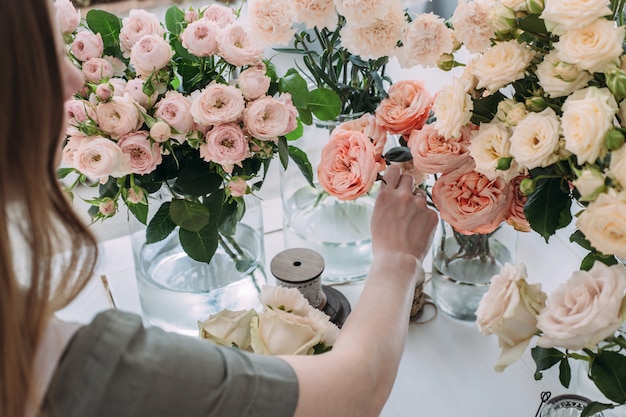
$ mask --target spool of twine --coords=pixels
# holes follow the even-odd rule
[[[426,274],[422,267],[420,268],[419,275],[415,288],[410,313],[410,320],[418,324],[424,324],[434,319],[437,314],[437,306],[431,301],[429,296],[424,291],[424,287],[427,281],[426,278]],[[416,320],[421,317],[426,305],[432,306],[433,310],[433,314],[428,318],[421,321]]]

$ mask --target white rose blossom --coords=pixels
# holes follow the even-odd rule
[[[281,354],[296,355],[305,355],[313,353],[313,347],[321,342],[321,332],[314,327],[313,323],[308,317],[304,317],[289,313],[279,309],[265,311],[252,319],[251,330],[251,343],[253,351],[258,354],[281,355]]]
[[[586,162],[594,163],[598,157],[603,156],[606,152],[604,137],[608,130],[613,127],[614,119],[618,109],[615,99],[608,88],[588,87],[573,93],[568,97],[562,107],[563,112],[562,119],[562,130],[565,141],[565,149],[576,155],[579,165]]]
[[[448,85],[443,87],[440,92],[436,95],[433,104],[433,109],[436,119],[434,126],[438,133],[447,138],[457,138],[461,136],[461,128],[469,123],[472,115],[473,103],[468,92],[469,88],[469,81],[453,77],[452,82]]]
[[[485,335],[494,334],[498,336],[499,344],[502,350],[495,368],[500,373],[510,364],[520,358],[537,330],[537,317],[544,307],[547,296],[541,289],[541,284],[528,284],[526,267],[522,264],[517,265],[505,264],[498,274],[493,277],[488,291],[484,295],[479,304],[476,314],[476,323],[480,331]]]
[[[589,166],[584,168],[578,176],[576,180],[572,182],[581,195],[580,200],[588,202],[596,199],[599,194],[605,190],[605,176],[598,169],[593,166]]]
[[[477,53],[482,52],[490,47],[495,30],[489,19],[492,3],[488,0],[476,0],[470,2],[466,0],[460,0],[458,5],[451,18],[455,36],[459,42],[463,43],[470,53]]]
[[[452,53],[454,46],[454,35],[452,30],[446,26],[444,19],[437,16],[432,13],[424,13],[415,17],[413,21],[409,23],[407,28],[402,38],[403,46],[395,53],[402,68],[410,68],[417,65],[428,67],[436,66],[439,60],[442,55]]]
[[[590,242],[594,248],[606,255],[613,254],[620,258],[626,258],[626,192],[623,191],[619,193],[610,188],[608,191],[599,195],[596,200],[590,203],[587,207],[578,217],[576,221],[576,226],[585,236]]]
[[[511,9],[516,12],[522,11],[526,11],[527,7],[526,0],[501,0],[501,4]]]
[[[561,145],[560,140],[560,123],[557,115],[551,108],[547,108],[539,113],[531,112],[522,120],[516,126],[510,139],[511,143],[511,153],[517,162],[521,167],[531,169],[539,167],[545,167],[555,162],[559,159],[558,153]]]
[[[608,173],[610,177],[618,182],[622,189],[626,189],[626,146],[622,146],[620,149],[616,150],[611,153],[611,159]]]
[[[495,117],[500,121],[509,126],[514,127],[523,119],[525,118],[528,112],[524,103],[516,102],[515,100],[507,98],[499,102],[497,108],[496,115]]]
[[[557,34],[561,34],[568,30],[580,28],[590,24],[602,17],[610,15],[611,11],[606,0],[545,0],[545,4],[544,9],[540,16],[545,22],[548,29],[552,32]]]
[[[503,177],[508,182],[517,175],[519,171],[517,163],[513,160],[508,170],[498,170],[497,166],[500,159],[511,157],[509,139],[511,135],[510,129],[502,123],[498,122],[492,122],[490,123],[482,123],[477,131],[473,133],[469,148],[470,153],[476,164],[475,171],[485,175],[489,180],[493,180],[499,177]]]
[[[576,65],[558,60],[557,52],[554,50],[545,56],[543,61],[537,67],[536,74],[540,84],[549,97],[554,98],[566,96],[586,86],[593,77],[589,72],[582,70]]]
[[[515,40],[504,42],[498,42],[493,46],[487,50],[473,62],[472,73],[478,80],[477,89],[486,88],[488,92],[494,92],[516,80],[523,78],[533,57],[533,54],[526,44],[521,44]]]
[[[245,350],[251,350],[251,324],[252,318],[257,317],[257,312],[253,309],[239,311],[223,310],[216,314],[211,315],[207,320],[198,322],[199,332],[200,338],[209,340],[218,345],[231,347],[234,345],[240,349]]]

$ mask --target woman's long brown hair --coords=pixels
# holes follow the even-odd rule
[[[63,128],[63,88],[60,64],[57,27],[52,22],[52,0],[1,0],[0,5],[0,79],[3,83],[0,87],[0,362],[0,417],[23,417],[27,400],[32,402],[33,360],[46,323],[54,311],[67,305],[82,289],[92,274],[97,254],[96,241],[75,213],[56,179],[57,155]]]

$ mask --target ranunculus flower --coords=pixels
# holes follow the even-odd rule
[[[473,105],[471,97],[468,93],[469,85],[469,81],[453,77],[451,83],[443,87],[436,95],[434,99],[432,109],[436,118],[434,125],[435,129],[443,136],[447,138],[458,138],[461,134],[461,128],[469,123],[472,117]]]
[[[545,56],[543,60],[537,67],[536,74],[542,87],[549,97],[555,98],[569,95],[569,94],[586,86],[593,77],[589,72],[581,70],[578,66],[565,62],[559,60],[556,51],[554,50]]]
[[[510,144],[511,131],[505,124],[497,121],[488,123],[481,123],[478,130],[473,133],[469,147],[470,153],[476,165],[475,170],[484,175],[491,180],[502,176],[507,182],[519,173],[519,167],[515,159],[511,163],[509,169],[503,170],[497,168],[500,159],[511,157]]]
[[[239,311],[223,310],[216,314],[210,315],[208,319],[198,322],[199,332],[200,339],[207,339],[219,345],[231,347],[234,345],[240,349],[245,350],[251,350],[251,323],[252,319],[257,317],[257,312],[253,309]]]
[[[146,95],[143,90],[144,84],[144,80],[140,78],[135,78],[128,81],[125,88],[125,92],[129,94],[132,99],[146,110],[151,108],[155,103],[158,97],[158,92],[156,91],[150,96]]]
[[[231,7],[223,6],[219,4],[214,3],[205,8],[203,14],[203,19],[212,22],[216,23],[221,29],[235,22],[237,18],[235,12]]]
[[[495,367],[496,371],[501,372],[510,364],[520,358],[537,330],[537,317],[544,307],[547,296],[541,289],[541,284],[528,284],[526,280],[527,276],[526,267],[522,264],[514,265],[506,263],[499,274],[492,277],[489,289],[483,296],[476,312],[476,323],[480,331],[485,335],[495,334],[498,338],[499,344],[502,350],[500,357]]]
[[[171,135],[180,142],[184,141],[186,135],[193,127],[194,122],[190,111],[192,102],[189,98],[178,92],[174,91],[169,91],[155,106],[155,117],[162,119],[170,126],[179,133]]]
[[[171,136],[171,127],[165,122],[159,121],[154,124],[150,129],[150,137],[156,142],[161,143],[167,141]]]
[[[249,0],[247,14],[250,24],[251,35],[268,45],[286,45],[292,40],[295,33],[292,22],[288,0]]]
[[[77,28],[80,22],[81,17],[80,12],[76,10],[76,9],[70,0],[55,0],[54,4],[55,12],[55,19],[60,23],[61,31],[65,34],[70,34],[74,32]]]
[[[283,355],[303,355],[312,354],[314,346],[321,342],[321,333],[313,327],[312,321],[307,317],[303,317],[277,309],[275,310],[268,310],[258,315],[258,318],[253,318],[251,328],[251,343],[254,352],[258,354]]]
[[[157,35],[145,35],[136,42],[133,46],[130,53],[130,62],[137,73],[145,77],[149,77],[152,73],[161,69],[168,65],[173,55],[172,49],[168,42],[161,36]]]
[[[507,217],[512,196],[512,191],[507,182],[501,177],[491,180],[474,170],[474,164],[470,163],[450,172],[442,175],[435,181],[432,191],[432,199],[443,220],[451,225],[457,232],[468,235],[473,234],[484,234],[493,232]]]
[[[266,66],[262,63],[256,65],[246,69],[240,73],[237,79],[237,84],[245,99],[249,101],[255,100],[265,95],[270,87],[271,80],[266,74]]]
[[[588,25],[605,16],[609,16],[612,13],[606,1],[602,0],[567,0],[563,1],[546,1],[544,9],[540,16],[545,22],[548,30],[557,34],[562,34],[568,30],[575,29]]]
[[[557,290],[548,297],[547,308],[542,311],[538,318],[538,328],[544,333],[537,341],[538,345],[544,347],[559,347],[572,350],[580,350],[586,347],[591,347],[612,335],[622,325],[621,306],[626,284],[626,268],[620,264],[610,267],[600,262],[595,262],[590,271],[575,271],[567,282],[559,286]]]
[[[446,26],[444,19],[437,16],[432,13],[422,13],[415,17],[409,24],[403,35],[402,40],[403,46],[396,51],[396,55],[402,68],[411,68],[417,65],[425,67],[432,67],[437,66],[439,60],[442,55],[452,53],[454,48],[454,34],[452,30]]]
[[[202,90],[193,92],[192,95],[191,115],[196,123],[208,126],[238,121],[242,114],[245,108],[245,101],[243,95],[239,89],[235,87],[217,83],[212,83]]]
[[[587,207],[578,217],[576,221],[576,226],[585,236],[590,242],[595,249],[607,255],[613,254],[621,258],[626,258],[626,192],[617,193],[615,190],[611,189],[607,192],[601,193],[596,200],[590,203]]]
[[[64,105],[66,114],[66,119],[69,126],[76,125],[80,123],[89,122],[87,121],[91,120],[95,122],[97,118],[95,110],[92,103],[88,101],[84,100],[71,99],[66,101]]]
[[[410,148],[413,159],[413,163],[419,171],[431,174],[442,173],[447,173],[467,163],[470,158],[469,149],[471,133],[471,127],[465,127],[461,129],[462,134],[457,138],[447,138],[437,132],[433,124],[426,124],[422,129],[413,131],[408,139],[408,144]]]
[[[89,178],[95,178],[121,177],[130,173],[130,159],[129,155],[125,154],[115,142],[103,137],[98,136],[84,140],[74,153],[73,162],[73,167]]]
[[[463,43],[470,53],[476,53],[482,52],[491,46],[491,38],[494,38],[495,29],[490,22],[489,16],[492,5],[489,1],[481,0],[470,1],[464,0],[459,2],[450,20],[454,28],[454,33],[458,41]]]
[[[79,60],[84,62],[91,58],[101,58],[104,48],[102,38],[100,33],[95,34],[89,31],[82,31],[77,33],[71,45],[71,53]]]
[[[148,174],[155,170],[158,165],[162,162],[161,150],[157,143],[151,143],[148,132],[144,131],[139,131],[127,135],[123,137],[118,141],[118,145],[122,151],[130,156],[130,165],[132,173],[143,175]]]
[[[510,186],[513,190],[513,196],[508,215],[504,221],[516,230],[522,232],[530,232],[531,228],[524,212],[524,207],[528,197],[521,192],[520,184],[524,179],[528,178],[528,175],[519,175],[511,180]]]
[[[344,131],[332,136],[322,151],[321,161],[318,167],[318,179],[325,191],[341,200],[353,200],[368,192],[373,185],[380,168],[378,164],[373,144],[362,132]]]
[[[245,128],[252,137],[259,139],[277,141],[279,136],[289,133],[290,112],[286,105],[273,97],[266,96],[248,104],[243,114],[243,119]]]
[[[223,29],[219,36],[219,51],[221,56],[229,63],[236,66],[256,65],[262,60],[264,52],[263,46],[247,33],[243,26],[238,24],[231,24]]]
[[[517,40],[498,42],[487,50],[473,62],[472,73],[478,80],[477,89],[485,88],[492,93],[514,81],[523,78],[526,72],[528,66],[533,58],[533,54],[526,44],[521,44]]]
[[[82,71],[86,81],[94,83],[109,79],[113,74],[112,66],[107,60],[100,58],[91,58],[82,64]]]
[[[582,164],[586,162],[593,163],[607,151],[604,142],[604,137],[608,130],[613,127],[614,117],[618,109],[615,99],[607,88],[588,87],[582,90],[578,90],[568,97],[562,107],[563,113],[561,120],[563,134],[565,142],[565,149],[576,155],[578,163]]]
[[[200,146],[200,156],[207,162],[212,161],[223,165],[226,167],[234,165],[238,165],[250,155],[249,144],[242,131],[238,125],[230,123],[218,125],[206,134],[206,142]]]
[[[120,32],[120,46],[126,58],[129,58],[132,47],[145,35],[155,35],[162,36],[164,33],[164,29],[161,25],[157,16],[142,9],[134,9],[129,11],[129,15],[122,20],[122,26]]]
[[[316,27],[320,30],[324,28],[334,29],[332,28],[337,25],[338,18],[337,13],[335,10],[335,2],[332,0],[317,0],[313,1],[307,0],[289,0],[289,5],[293,21],[297,22],[304,23],[307,29],[312,29]]]
[[[221,30],[217,23],[205,19],[201,19],[195,21],[187,26],[180,35],[182,44],[191,54],[201,57],[211,56],[217,53],[219,45],[218,42],[218,38]]]
[[[624,188],[626,188],[626,146],[622,146],[620,149],[616,150],[611,153],[611,159],[609,167],[609,173],[610,177],[619,182],[620,185]]]
[[[248,190],[248,186],[245,179],[240,177],[233,177],[228,181],[227,187],[231,196],[236,197],[241,197],[246,194]]]
[[[517,124],[510,138],[510,152],[514,157],[516,162],[522,167],[532,169],[539,167],[545,167],[557,161],[559,149],[561,144],[560,137],[561,125],[555,111],[548,107],[539,113],[531,112]]]
[[[96,108],[96,113],[100,129],[115,139],[119,139],[120,137],[137,130],[144,121],[135,103],[129,95],[125,94],[123,97],[114,96],[110,101],[99,103]]]
[[[412,130],[419,129],[425,124],[432,106],[432,97],[422,82],[415,80],[403,80],[392,84],[388,91],[388,97],[382,100],[375,112],[377,121],[382,126],[386,128],[389,133],[394,134],[410,135]]]

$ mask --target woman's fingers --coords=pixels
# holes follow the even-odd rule
[[[392,165],[386,168],[382,183],[382,188],[389,188],[393,189],[397,188],[401,177],[402,172],[400,167],[396,165]]]

